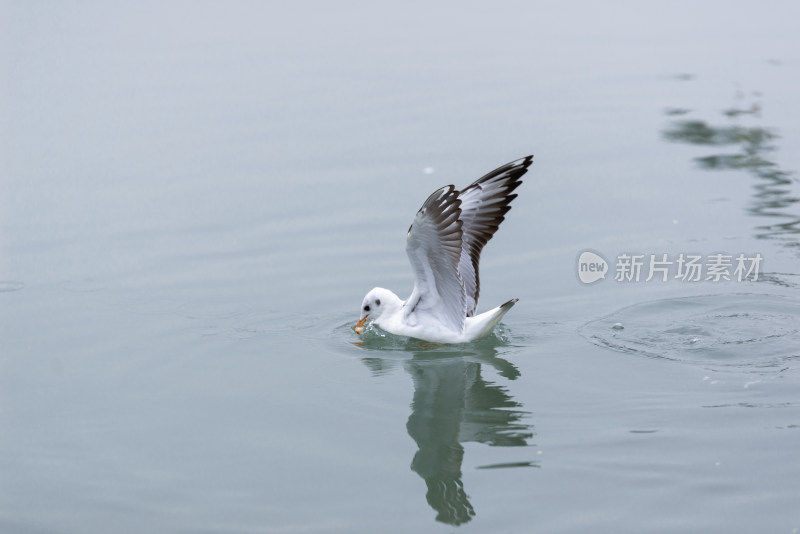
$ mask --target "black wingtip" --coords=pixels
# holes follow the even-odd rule
[[[499,306],[499,308],[503,309],[512,307],[515,303],[519,301],[519,299],[518,298],[514,298],[510,300]]]
[[[477,180],[469,187],[475,186],[499,176],[505,176],[507,180],[508,188],[507,192],[510,192],[521,184],[521,177],[526,174],[533,160],[533,154],[528,156],[515,160],[499,167],[488,173]]]
[[[534,157],[534,155],[529,155],[512,162],[507,165],[510,167],[520,167],[526,169],[531,165]]]
[[[525,171],[523,172],[527,172],[529,166],[532,164],[534,156],[532,155],[528,155],[520,160],[519,167]]]

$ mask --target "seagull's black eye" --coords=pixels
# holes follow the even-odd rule
[[[376,301],[376,305],[379,306],[380,306],[381,302],[380,299],[377,299]]]
[[[367,306],[364,306],[363,310],[367,312],[371,311],[370,310],[370,306],[369,305],[365,305]]]

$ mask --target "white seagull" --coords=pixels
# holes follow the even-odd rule
[[[415,275],[415,285],[410,297],[404,301],[388,289],[376,287],[367,293],[361,306],[362,314],[354,329],[361,335],[367,319],[389,333],[440,343],[457,343],[468,342],[488,335],[502,318],[519,299],[515,298],[493,309],[474,316],[479,295],[479,261],[482,248],[491,239],[510,208],[510,203],[517,195],[512,193],[521,183],[521,179],[532,162],[534,156],[528,156],[497,168],[459,192],[453,185],[445,186],[431,194],[416,215],[407,235],[406,251]]]

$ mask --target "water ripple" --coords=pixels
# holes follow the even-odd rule
[[[790,361],[800,359],[800,304],[789,298],[766,294],[732,294],[674,298],[640,303],[624,308],[605,317],[589,322],[580,328],[580,334],[596,345],[622,352],[714,367],[738,368],[755,372],[780,371],[786,368]]]
[[[17,281],[4,281],[0,280],[0,292],[12,292],[21,290],[24,287],[24,283]]]

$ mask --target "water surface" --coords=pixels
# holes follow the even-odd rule
[[[796,49],[797,4],[779,1],[768,9],[718,2],[652,7],[633,3],[545,6],[511,3],[498,6],[430,5],[194,3],[109,5],[2,3],[0,234],[0,531],[21,533],[158,532],[796,532],[800,491],[800,325],[798,309],[800,122],[796,94],[800,65]],[[531,153],[536,157],[506,220],[481,260],[481,310],[520,298],[494,335],[473,344],[446,346],[352,330],[363,294],[378,284],[406,296],[413,283],[403,248],[407,226],[429,193],[448,182],[463,186],[499,165]],[[687,281],[676,278],[615,282],[616,259],[621,255],[762,255],[758,278]],[[606,279],[587,286],[578,280],[576,260],[584,249],[601,253],[612,269]]]

